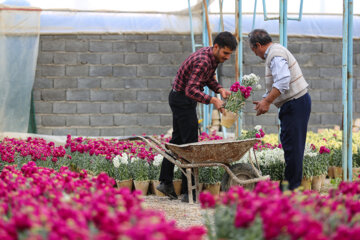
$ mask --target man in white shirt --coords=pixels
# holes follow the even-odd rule
[[[254,101],[257,116],[264,114],[269,110],[271,103],[280,109],[279,113],[280,125],[281,129],[280,138],[284,152],[285,161],[286,165],[285,170],[285,178],[289,183],[289,189],[292,190],[300,186],[302,177],[303,160],[308,123],[311,110],[311,99],[307,89],[308,85],[296,60],[292,54],[284,47],[279,44],[273,43],[271,38],[265,30],[261,29],[255,29],[249,35],[250,49],[259,57],[265,60],[265,75],[266,91],[261,101]]]

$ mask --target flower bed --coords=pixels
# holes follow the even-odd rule
[[[21,170],[16,169],[16,165],[6,166],[0,174],[0,212],[2,217],[0,221],[0,239],[136,239],[199,239],[206,233],[202,227],[193,227],[186,230],[177,229],[174,221],[166,221],[164,216],[160,212],[145,210],[141,207],[141,200],[137,191],[131,193],[127,188],[119,189],[113,188],[114,180],[103,173],[96,177],[91,179],[87,177],[87,172],[84,170],[79,173],[72,172],[66,167],[61,167],[60,171],[36,166],[32,161],[22,166]]]
[[[286,192],[282,194],[277,183],[267,181],[265,182],[259,182],[253,192],[246,191],[241,187],[235,187],[231,189],[226,193],[223,193],[217,198],[208,193],[201,193],[200,198],[201,206],[206,209],[215,208],[215,213],[211,218],[207,213],[205,216],[209,239],[313,239],[359,239],[360,225],[358,220],[360,216],[360,204],[358,200],[360,196],[360,182],[340,183],[338,190],[331,190],[328,195],[322,196],[314,192],[307,191],[303,193],[299,192]]]

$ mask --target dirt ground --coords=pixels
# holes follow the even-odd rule
[[[205,211],[201,208],[199,203],[191,204],[181,202],[180,196],[178,200],[169,200],[168,197],[160,197],[153,195],[144,196],[144,206],[146,209],[150,209],[162,211],[165,215],[167,220],[176,220],[177,226],[184,229],[192,226],[196,226],[203,225],[203,215]],[[330,179],[326,179],[324,184],[319,194],[327,194],[330,189],[335,187],[330,183]],[[208,213],[211,214],[211,212]]]

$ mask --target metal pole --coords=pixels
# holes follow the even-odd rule
[[[203,8],[203,13],[202,17],[203,21],[203,30],[202,34],[203,42],[203,46],[209,46],[208,32],[207,28],[205,12],[205,7],[203,3],[202,10]],[[205,104],[203,104],[203,125],[203,131],[206,131],[208,134],[209,132],[208,126],[209,124],[209,105]],[[204,88],[204,93],[209,95],[209,88],[207,87]],[[206,0],[207,2],[208,4],[208,0]]]
[[[347,180],[347,162],[348,130],[348,98],[347,100],[348,94],[347,90],[348,82],[347,76],[348,64],[348,0],[343,0],[343,24],[342,55],[342,92],[343,114],[343,137],[342,156],[343,176],[343,180]]]
[[[348,61],[347,76],[348,80],[347,85],[348,103],[347,110],[348,114],[347,118],[348,124],[347,122],[348,129],[347,152],[348,174],[348,181],[352,181],[352,144],[352,129],[353,121],[352,123],[353,117],[353,29],[353,0],[348,0],[348,43],[347,41],[348,46],[348,50],[347,63]]]
[[[255,27],[256,15],[257,4],[257,0],[255,0],[254,9],[253,20],[252,27],[252,31]]]
[[[192,14],[190,0],[188,0],[188,8],[189,12],[190,28],[191,36],[192,48],[192,52],[195,52],[195,42],[193,29],[192,18]]]
[[[243,73],[243,47],[242,28],[242,0],[238,0],[238,15],[239,13],[238,22],[238,36],[239,40],[238,49],[238,56],[239,78],[240,84],[242,79]],[[238,132],[238,136],[241,136],[242,124],[242,119],[243,115],[242,110],[239,115],[238,124],[238,129],[237,127]]]
[[[283,46],[287,48],[287,1],[289,0],[283,0],[283,5],[284,3],[283,10],[283,26],[284,24],[283,29]]]
[[[284,0],[280,0],[279,7],[280,5],[279,16],[279,30],[280,44],[284,46],[284,34],[283,36],[284,30]]]

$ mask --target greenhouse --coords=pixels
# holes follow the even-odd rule
[[[41,0],[0,0],[0,159],[0,239],[264,239],[358,239],[360,235],[360,90],[360,0],[250,0],[153,0],[112,1],[78,0],[49,1]]]

